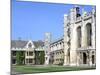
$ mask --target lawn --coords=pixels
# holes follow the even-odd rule
[[[20,74],[34,73],[40,73],[51,72],[55,72],[68,71],[73,71],[84,70],[88,70],[95,69],[95,67],[85,67],[87,66],[83,67],[75,67],[61,66],[27,66],[23,65],[25,66],[12,66],[12,72],[13,74],[17,74],[22,73]]]

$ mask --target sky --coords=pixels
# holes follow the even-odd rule
[[[69,14],[71,8],[72,8],[76,5],[69,4],[65,4],[49,3],[33,2],[28,2],[20,1],[12,0],[12,9],[11,9],[12,11],[11,16],[12,20],[11,31],[11,36],[12,40],[18,40],[20,38],[24,40],[31,40],[35,41],[40,40],[44,40],[45,34],[46,32],[50,32],[52,36],[52,40],[54,40],[62,37],[63,35],[63,20],[64,20],[63,18],[64,14]],[[84,10],[88,12],[90,12],[92,10],[92,6],[88,5],[84,5]],[[80,6],[79,4],[80,8],[82,8],[81,4]]]

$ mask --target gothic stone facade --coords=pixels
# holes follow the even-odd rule
[[[95,35],[96,19],[96,15],[95,8],[93,7],[91,12],[88,12],[87,14],[86,10],[85,12],[83,7],[82,11],[82,14],[80,14],[80,8],[76,6],[77,7],[75,7],[70,10],[70,14],[67,15],[66,13],[64,16],[64,36],[60,39],[59,39],[56,41],[52,42],[49,46],[48,51],[49,49],[50,47],[50,50],[48,54],[46,51],[46,56],[50,57],[49,58],[48,62],[45,64],[60,64],[74,66],[86,65],[91,66],[96,65],[96,52],[95,41],[96,37],[95,39],[96,33]],[[49,41],[50,39],[51,38],[47,39]]]

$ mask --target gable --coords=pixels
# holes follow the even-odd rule
[[[34,44],[31,40],[27,42],[26,47],[27,48],[35,48]]]

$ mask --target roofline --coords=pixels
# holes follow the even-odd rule
[[[50,45],[62,40],[64,39],[62,38],[59,39],[50,43]]]

